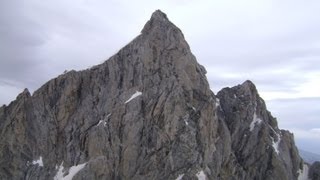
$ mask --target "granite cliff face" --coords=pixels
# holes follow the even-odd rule
[[[198,64],[180,30],[168,20],[165,14],[158,10],[154,12],[139,36],[104,63],[79,72],[71,71],[49,81],[31,95],[27,89],[8,105],[0,107],[0,179],[136,179],[281,179],[297,179],[303,168],[303,163],[294,144],[293,135],[286,131],[278,129],[276,121],[266,109],[264,101],[260,98],[254,85],[249,81],[232,88],[225,88],[215,96],[209,88],[204,67]]]

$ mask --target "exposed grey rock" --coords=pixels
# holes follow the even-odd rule
[[[224,178],[228,179],[229,176],[236,174],[241,179],[297,179],[298,173],[297,175],[298,170],[302,168],[302,161],[294,144],[293,136],[290,132],[278,129],[276,119],[272,117],[269,111],[267,111],[266,106],[263,100],[259,95],[253,83],[249,81],[247,81],[242,84],[231,88],[226,88],[217,93],[217,98],[219,99],[221,108],[220,111],[219,116],[226,124],[229,130],[231,138],[230,146],[232,155],[229,160],[231,164],[227,166],[232,168],[226,170],[233,173],[224,173]]]
[[[309,174],[308,174],[310,179],[313,180],[320,180],[320,162],[318,161],[314,162],[310,167],[309,170]]]
[[[218,179],[297,179],[297,173],[302,164],[293,140],[293,135],[286,131],[279,130],[276,121],[266,109],[264,102],[259,96],[253,84],[249,81],[233,88],[224,89],[217,94],[219,101],[209,88],[204,67],[198,64],[180,30],[170,22],[165,14],[158,10],[152,16],[143,29],[140,35],[104,63],[82,71],[69,71],[46,83],[32,95],[26,90],[22,93],[10,105],[0,107],[0,179],[58,179],[64,177],[73,177],[74,180],[81,179]]]

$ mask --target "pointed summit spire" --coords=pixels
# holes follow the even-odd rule
[[[152,15],[150,19],[145,25],[142,31],[141,32],[143,37],[147,39],[159,48],[164,48],[171,49],[176,48],[181,50],[184,49],[184,51],[190,51],[190,49],[188,43],[187,43],[181,30],[176,26],[168,19],[167,15],[160,10],[156,10]]]
[[[152,20],[167,21],[168,21],[167,15],[160,10],[157,10],[152,14],[151,19]]]
[[[177,27],[171,22],[169,20],[167,17],[167,15],[160,10],[156,10],[152,15],[150,19],[145,25],[142,31],[142,34],[150,34],[152,30],[153,31],[156,30],[161,32],[162,33],[163,33],[169,30],[173,29],[177,30],[182,34],[181,30]]]
[[[26,88],[22,91],[24,92],[22,92],[18,95],[16,99],[27,98],[29,98],[31,95],[28,89]]]

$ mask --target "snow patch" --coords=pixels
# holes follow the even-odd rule
[[[273,140],[275,139],[271,137],[272,139],[272,145],[276,153],[279,154],[279,144],[281,140],[281,138],[279,134],[277,134],[278,140],[277,141]]]
[[[257,124],[257,125],[261,123],[263,121],[261,119],[257,117],[256,112],[254,112],[253,119],[250,125],[250,131],[253,131],[254,128],[256,124]]]
[[[189,125],[188,118],[189,120],[189,115],[188,114],[184,116],[183,119],[186,125],[188,126]]]
[[[111,114],[110,112],[105,119],[104,122],[104,126],[107,126],[107,122],[108,118],[112,115]]]
[[[41,167],[45,166],[43,164],[42,157],[40,156],[41,157],[37,160],[35,160],[31,163],[34,165],[39,165]]]
[[[277,133],[271,125],[269,125],[270,128],[276,135]]]
[[[216,107],[220,106],[220,99],[218,98],[216,98],[216,104],[215,102]]]
[[[185,174],[183,174],[179,175],[176,179],[177,180],[182,180],[182,179],[184,175]]]
[[[110,117],[111,113],[109,114],[108,114],[104,120],[100,120],[96,126],[100,126],[98,125],[103,124],[105,127],[107,124],[106,120]]]
[[[58,167],[55,168],[59,170],[58,171],[55,176],[54,179],[55,180],[72,180],[75,175],[82,169],[85,167],[86,163],[80,164],[79,164],[75,166],[70,167],[69,170],[68,174],[65,177],[65,172],[66,174],[64,167],[63,168],[63,163],[60,163],[62,164]]]
[[[64,172],[63,163],[61,163],[61,164],[58,168],[56,165],[56,169],[58,169],[58,171],[54,177],[54,180],[58,180],[63,179],[63,174],[64,176],[63,170]]]
[[[303,169],[299,169],[297,173],[300,174],[298,176],[298,180],[309,180],[308,176],[309,168],[305,163],[303,166]]]
[[[124,103],[126,104],[135,98],[143,94],[142,93],[142,92],[137,91]]]
[[[104,120],[100,120],[98,124],[96,125],[98,126],[104,122]]]
[[[199,180],[206,180],[206,176],[203,171],[202,169],[201,171],[196,174],[196,175],[198,179]]]

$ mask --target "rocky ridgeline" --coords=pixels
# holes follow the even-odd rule
[[[277,122],[266,109],[265,103],[259,96],[253,83],[249,81],[235,87],[223,89],[215,96],[209,88],[204,67],[198,64],[180,30],[168,20],[165,14],[158,10],[152,16],[143,29],[140,35],[104,63],[79,72],[71,71],[49,81],[31,95],[27,89],[8,105],[0,107],[0,179],[38,179],[42,180],[53,179],[148,179],[203,179],[268,179],[291,180],[298,179],[299,174],[303,174],[303,162],[299,155],[291,133],[278,129]]]

